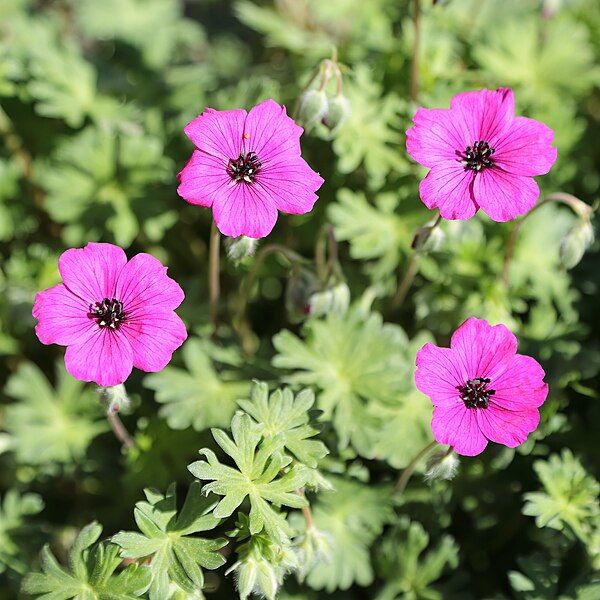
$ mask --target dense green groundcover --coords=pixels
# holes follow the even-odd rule
[[[562,202],[550,201],[523,222],[506,283],[502,272],[514,223],[497,224],[480,214],[467,222],[444,222],[414,258],[413,234],[433,217],[417,198],[422,170],[406,157],[403,135],[417,106],[447,106],[451,95],[470,88],[509,86],[515,90],[518,112],[544,121],[555,130],[560,157],[550,174],[538,179],[544,196],[565,191],[593,207],[600,184],[600,4],[595,0],[192,0],[1,0],[0,5],[0,487],[0,598],[15,599],[25,592],[48,599],[233,598],[253,591],[284,600],[434,598],[600,599],[600,513],[597,501],[600,344],[598,244],[590,244],[589,223]],[[303,135],[303,155],[326,180],[312,214],[282,218],[255,255],[235,262],[222,250],[219,330],[211,336],[207,282],[210,211],[187,205],[176,193],[176,176],[192,149],[181,128],[207,105],[220,109],[251,106],[269,96],[293,109],[314,68],[336,54],[342,66],[343,93],[351,107],[347,120],[332,131],[318,122]],[[150,252],[164,262],[187,295],[180,310],[191,336],[163,373],[134,373],[126,385],[132,404],[122,417],[136,444],[124,450],[110,431],[97,390],[66,375],[60,347],[39,344],[31,315],[34,294],[58,281],[57,258],[65,249],[91,241],[117,242],[129,253]],[[538,430],[515,451],[493,444],[479,457],[462,459],[453,480],[425,479],[423,460],[403,493],[392,493],[399,473],[431,438],[431,403],[413,384],[414,353],[428,339],[445,344],[451,332],[470,314],[507,325],[519,336],[521,350],[542,362],[551,389]],[[419,270],[404,302],[398,302],[397,287],[410,261]],[[411,79],[415,5],[421,5],[420,54]],[[252,288],[245,319],[242,294]],[[352,306],[343,311],[348,287]],[[305,314],[309,300],[318,314]]]

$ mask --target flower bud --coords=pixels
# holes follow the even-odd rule
[[[564,237],[561,242],[559,252],[561,264],[567,269],[574,268],[581,260],[586,251],[594,241],[594,232],[593,227],[589,219],[580,219]]]
[[[345,122],[350,114],[351,109],[349,101],[345,96],[340,94],[328,99],[327,109],[322,119],[323,124],[331,130],[337,129],[339,127]]]
[[[302,322],[310,313],[310,299],[318,288],[318,281],[313,272],[302,268],[293,270],[288,280],[285,297],[285,303],[289,318],[293,322]]]
[[[323,316],[330,313],[343,314],[347,311],[350,303],[350,290],[346,283],[342,282],[328,289],[312,294],[309,300],[309,313],[313,316]]]
[[[296,573],[301,584],[307,575],[315,565],[321,562],[331,563],[332,555],[332,540],[330,534],[311,526],[297,539],[295,546],[298,567]]]
[[[123,384],[118,384],[120,385],[109,387],[101,387],[97,389],[103,402],[105,403],[107,412],[112,414],[125,411],[126,412],[131,407],[131,402],[128,396],[125,388]]]
[[[435,222],[436,221],[432,221],[425,225],[418,230],[412,242],[412,248],[418,251],[427,252],[434,252],[440,249],[445,240],[445,234]]]
[[[246,257],[253,256],[258,244],[258,239],[252,238],[245,236],[240,236],[236,238],[231,238],[227,237],[225,243],[228,258],[235,264],[238,263]]]
[[[324,116],[328,108],[328,101],[324,90],[312,89],[304,92],[301,97],[300,100],[298,115],[298,120],[307,127],[310,127],[321,120]]]
[[[431,455],[427,462],[425,477],[428,480],[436,480],[434,479],[448,480],[452,479],[456,474],[459,464],[458,458],[454,452],[440,451]]]

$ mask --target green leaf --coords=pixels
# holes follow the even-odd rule
[[[332,420],[342,449],[349,443],[362,455],[369,458],[385,458],[397,466],[403,466],[410,460],[409,455],[419,443],[429,438],[428,425],[431,408],[430,402],[423,396],[414,392],[413,375],[415,351],[426,339],[417,340],[411,344],[402,329],[396,325],[383,323],[381,317],[375,313],[365,316],[356,306],[344,315],[332,314],[321,320],[311,318],[304,327],[304,341],[288,331],[282,331],[272,339],[278,353],[272,361],[275,366],[296,371],[285,379],[292,384],[314,385],[321,389],[317,399],[317,407],[324,411],[323,418]],[[408,433],[406,440],[398,435],[399,431]],[[382,430],[387,434],[382,438]]]
[[[400,597],[429,600],[442,600],[443,594],[431,585],[439,579],[446,567],[456,568],[458,561],[458,548],[451,536],[442,536],[438,544],[422,555],[429,545],[429,536],[420,523],[410,521],[409,517],[403,517],[382,543],[378,550],[378,564],[380,573],[387,583],[378,595],[376,600],[394,600]]]
[[[98,523],[94,522],[81,529],[69,552],[68,569],[60,565],[48,546],[44,547],[41,554],[42,573],[28,573],[23,582],[23,591],[32,596],[52,600],[131,600],[142,596],[150,585],[151,575],[149,568],[133,563],[118,573],[114,573],[121,563],[118,546],[105,542],[96,543],[103,529]]]
[[[6,394],[19,402],[6,406],[4,427],[10,436],[11,440],[10,446],[20,464],[37,465],[47,465],[57,463],[66,465],[79,462],[84,458],[87,449],[94,437],[108,429],[98,398],[92,389],[68,375],[61,360],[56,365],[56,388],[52,386],[40,369],[32,363],[22,363],[17,372],[9,378],[6,387]]]
[[[309,572],[307,576],[307,583],[312,589],[325,590],[330,593],[337,589],[346,590],[354,584],[367,587],[373,580],[373,570],[371,564],[369,547],[381,533],[385,524],[390,522],[393,516],[390,489],[379,486],[362,484],[357,481],[334,478],[333,483],[335,491],[322,494],[312,509],[314,523],[318,530],[331,537],[330,561],[318,561]]]
[[[161,372],[147,376],[144,381],[145,385],[155,391],[156,400],[163,405],[158,414],[166,419],[169,426],[173,429],[184,429],[190,426],[199,431],[215,426],[227,426],[236,408],[236,401],[248,394],[250,383],[232,380],[234,373],[226,371],[217,373],[204,343],[196,337],[188,340],[182,350],[182,354],[187,370],[169,366]]]
[[[165,585],[169,580],[188,593],[201,592],[204,582],[202,568],[215,569],[224,564],[225,558],[217,551],[228,543],[224,538],[208,539],[191,535],[199,532],[213,530],[219,523],[219,519],[209,513],[215,505],[201,495],[200,484],[195,481],[190,487],[183,508],[178,513],[175,484],[172,484],[164,495],[154,490],[145,490],[147,501],[138,502],[134,511],[135,520],[141,532],[120,532],[111,538],[121,549],[121,557],[133,559],[151,557],[152,584],[150,588],[150,599],[159,600],[166,598]]]
[[[188,468],[193,475],[201,480],[212,480],[202,488],[204,493],[214,493],[223,497],[214,510],[215,518],[225,518],[231,516],[247,496],[250,502],[250,534],[258,533],[264,529],[275,539],[284,539],[291,534],[291,530],[283,514],[274,508],[284,506],[296,508],[306,506],[306,500],[296,493],[306,483],[308,476],[306,468],[295,465],[281,475],[280,471],[289,463],[279,451],[282,442],[277,438],[259,446],[261,439],[261,428],[247,415],[239,413],[233,416],[231,424],[232,439],[219,429],[213,429],[213,435],[218,444],[235,462],[236,468],[222,464],[213,451],[206,448],[200,451],[207,459],[192,463]]]
[[[314,394],[310,389],[303,390],[295,396],[290,389],[277,390],[269,396],[267,383],[256,382],[253,387],[250,400],[242,400],[238,402],[241,408],[256,421],[261,428],[261,433],[265,440],[277,439],[281,445],[300,462],[311,468],[316,468],[319,460],[329,453],[324,443],[318,440],[310,439],[319,434],[317,430],[309,424],[309,412],[315,401]]]
[[[31,534],[32,526],[27,521],[27,517],[38,514],[43,509],[44,505],[42,498],[36,494],[27,493],[22,495],[15,489],[10,489],[5,493],[0,506],[0,573],[4,572],[7,567],[22,574],[26,569],[26,564],[22,555],[22,547],[27,539]]]
[[[598,504],[598,495],[600,491],[600,484],[592,475],[588,474],[579,461],[570,450],[564,449],[560,456],[554,454],[546,461],[537,460],[534,464],[534,468],[543,485],[544,491],[527,493],[524,497],[526,502],[523,508],[523,514],[535,517],[537,527],[547,527],[567,533],[571,532],[585,544],[591,542],[591,536],[600,526],[600,508]]]

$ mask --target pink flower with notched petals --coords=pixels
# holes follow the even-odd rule
[[[417,354],[415,380],[418,389],[431,398],[434,408],[431,428],[438,443],[451,445],[458,454],[472,456],[480,454],[490,440],[512,448],[523,443],[539,423],[539,408],[547,398],[548,386],[543,380],[545,373],[537,361],[528,356],[517,354],[517,339],[504,325],[492,326],[484,320],[470,317],[452,335],[450,348],[439,347],[431,343],[425,344]]]
[[[533,119],[514,115],[514,96],[511,89],[484,90],[461,93],[453,98],[449,109],[418,109],[413,119],[415,125],[407,131],[407,151],[412,158],[431,170],[419,185],[421,199],[428,208],[439,208],[441,216],[447,219],[470,219],[480,207],[494,221],[507,221],[527,212],[533,207],[539,195],[539,189],[532,176],[547,174],[557,158],[557,150],[551,146],[554,134],[546,125]]]
[[[186,340],[186,327],[174,311],[184,299],[184,293],[178,284],[166,275],[167,269],[152,255],[140,253],[128,261],[121,247],[105,243],[88,243],[85,248],[68,250],[61,255],[58,266],[63,282],[36,295],[32,315],[37,319],[36,334],[42,343],[67,346],[65,361],[67,371],[76,379],[94,382],[103,387],[114,386],[124,382],[134,367],[148,372],[160,371],[168,364],[174,351]]]
[[[219,111],[208,108],[185,127],[185,133],[196,146],[191,158],[179,175],[180,184],[177,191],[188,203],[211,208],[216,225],[224,235],[234,237],[243,235],[253,238],[265,237],[273,229],[279,211],[291,214],[303,214],[310,211],[317,199],[316,193],[324,180],[302,160],[299,139],[303,129],[287,116],[284,108],[272,100],[266,100],[247,112],[242,109]]]

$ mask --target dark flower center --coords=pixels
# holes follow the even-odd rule
[[[230,159],[227,166],[227,172],[232,179],[237,182],[244,181],[242,182],[250,183],[254,182],[257,173],[261,170],[262,164],[259,160],[257,154],[254,152],[249,152],[245,154],[241,153],[237,159]]]
[[[124,310],[123,303],[113,298],[113,299],[104,298],[101,302],[97,302],[90,305],[88,317],[95,320],[98,325],[102,328],[109,328],[113,330],[118,329],[126,316]]]
[[[462,164],[468,169],[478,172],[485,168],[493,165],[491,158],[495,152],[494,148],[490,147],[489,143],[485,141],[477,141],[471,146],[467,146],[466,150],[461,154],[459,153]]]
[[[494,390],[487,387],[491,380],[488,378],[475,378],[468,380],[463,386],[456,386],[461,398],[467,408],[488,408],[490,396],[493,396],[496,392]]]

